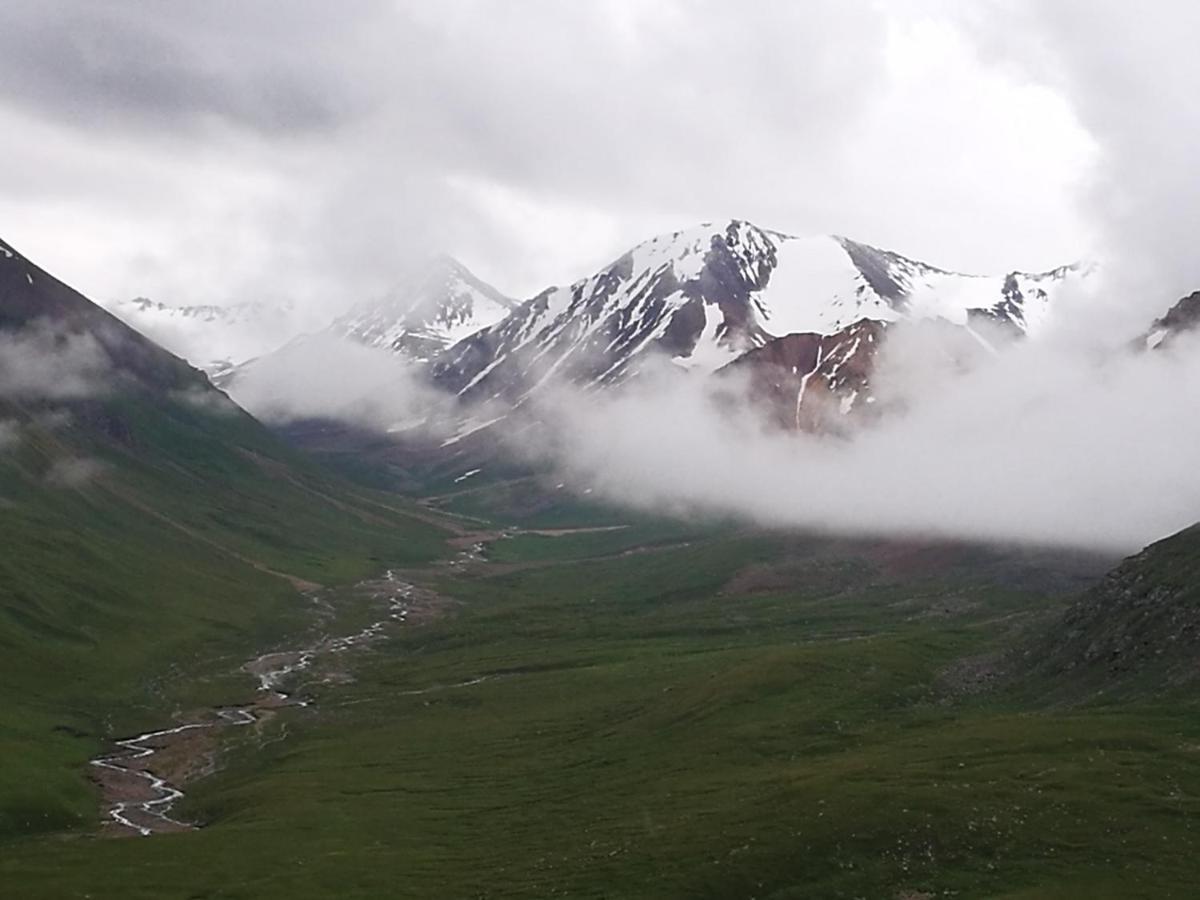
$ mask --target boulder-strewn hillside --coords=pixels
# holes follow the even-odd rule
[[[1144,688],[1151,691],[1194,682],[1200,675],[1200,524],[1152,545],[1127,560],[1072,605],[1027,654],[1034,671],[1051,678],[1054,689],[1090,692]]]

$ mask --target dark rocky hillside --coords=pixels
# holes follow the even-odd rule
[[[1153,692],[1193,683],[1200,674],[1200,524],[1150,546],[1126,560],[1095,587],[1083,595],[1026,653],[1028,664],[1035,673],[1053,680],[1052,691],[1082,690],[1097,693],[1115,690],[1142,690]]]

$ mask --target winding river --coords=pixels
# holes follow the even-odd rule
[[[316,661],[330,654],[340,654],[384,637],[388,626],[406,622],[417,607],[437,596],[399,579],[392,569],[380,580],[360,584],[387,601],[385,616],[358,631],[344,636],[323,636],[311,645],[299,649],[271,651],[248,661],[239,669],[258,680],[257,697],[247,704],[211,708],[191,721],[115,741],[115,749],[89,761],[104,795],[106,824],[121,834],[149,835],[193,829],[195,825],[173,817],[172,811],[184,794],[177,783],[215,770],[215,731],[226,728],[259,725],[281,708],[309,706],[307,702],[280,688],[294,675],[312,667]],[[196,771],[196,762],[207,757],[210,763]]]

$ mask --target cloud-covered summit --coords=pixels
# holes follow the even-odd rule
[[[1087,237],[1069,202],[1071,185],[1087,168],[1092,143],[1052,91],[981,61],[968,40],[931,2],[883,6],[861,0],[790,3],[642,2],[638,0],[399,3],[232,2],[92,3],[50,0],[0,10],[0,128],[0,212],[13,239],[100,300],[145,295],[173,305],[285,299],[331,307],[384,290],[393,272],[433,252],[447,250],[510,295],[525,297],[598,266],[642,235],[730,217],[772,222],[794,233],[843,233],[966,270],[1043,269],[1082,254]]]

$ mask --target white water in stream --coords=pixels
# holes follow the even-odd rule
[[[159,749],[148,745],[144,742],[192,730],[210,728],[224,723],[237,726],[253,724],[258,718],[246,709],[231,708],[216,710],[221,721],[186,724],[172,728],[149,732],[115,742],[124,751],[92,760],[91,765],[145,780],[154,796],[148,800],[129,800],[117,802],[107,813],[115,823],[137,831],[144,837],[154,833],[154,827],[131,820],[130,815],[140,813],[136,818],[156,820],[164,825],[185,828],[191,827],[169,816],[170,808],[183,796],[183,792],[149,771],[128,764],[154,755]]]
[[[107,818],[117,825],[147,836],[164,831],[189,829],[195,826],[171,817],[171,809],[185,795],[180,789],[152,772],[145,761],[165,748],[153,746],[162,739],[190,731],[227,726],[246,726],[262,721],[257,711],[292,706],[307,707],[307,701],[294,699],[278,688],[288,677],[309,668],[317,657],[330,653],[341,653],[379,638],[389,623],[403,623],[409,615],[407,600],[415,594],[415,586],[399,580],[390,569],[385,576],[389,592],[387,617],[353,634],[339,637],[324,637],[312,646],[299,650],[273,652],[261,655],[242,666],[242,671],[253,673],[258,678],[258,690],[269,698],[251,704],[214,709],[215,717],[209,721],[193,722],[141,734],[114,742],[119,750],[91,760],[92,766],[142,781],[150,795],[148,799],[121,799],[107,809]]]

